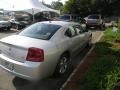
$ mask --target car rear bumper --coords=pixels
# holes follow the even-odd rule
[[[0,54],[0,67],[10,73],[21,78],[23,78],[29,80],[35,80],[42,79],[42,76],[40,76],[40,63],[35,62],[31,62],[25,61],[24,63],[13,60],[4,56],[5,55]]]

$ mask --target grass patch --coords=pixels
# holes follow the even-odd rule
[[[108,28],[104,33],[104,35],[101,40],[104,42],[112,42],[110,43],[117,41],[115,40],[120,40],[120,30],[116,31],[118,32],[114,32],[113,33],[112,28]]]
[[[88,71],[83,77],[78,84],[78,88],[76,89],[81,90],[115,90],[115,88],[117,84],[120,80],[120,48],[114,47],[113,48],[114,44],[114,43],[116,40],[120,40],[120,31],[116,32],[112,32],[112,29],[110,28],[106,30],[103,37],[102,38],[100,42],[96,43],[96,47],[95,48],[97,55],[95,62],[91,65]]]

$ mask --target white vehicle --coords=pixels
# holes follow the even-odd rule
[[[47,21],[45,22],[40,22],[32,25],[25,29],[17,35],[13,35],[2,39],[0,41],[0,52],[1,50],[0,57],[0,66],[5,70],[19,77],[30,80],[35,80],[42,79],[51,75],[54,73],[57,75],[62,75],[66,72],[69,67],[70,59],[72,57],[80,51],[87,45],[89,46],[91,44],[92,34],[91,32],[82,28],[80,24],[72,22],[56,21]]]
[[[3,18],[5,17],[0,17],[0,29],[3,29],[10,30],[11,26],[11,24],[8,20],[8,19]]]
[[[94,15],[89,15],[86,19],[86,27],[89,27],[87,28],[92,27],[97,27],[101,29],[103,29],[104,25],[105,27],[104,21],[101,15],[92,14]]]

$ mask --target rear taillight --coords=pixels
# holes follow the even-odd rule
[[[28,49],[28,53],[26,59],[27,61],[38,62],[43,62],[44,60],[44,51],[42,49],[38,48],[37,48],[32,47]]]

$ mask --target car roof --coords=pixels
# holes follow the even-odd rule
[[[64,26],[68,25],[79,24],[74,22],[61,21],[42,21],[44,22],[40,22],[38,23],[43,23],[56,25]]]

